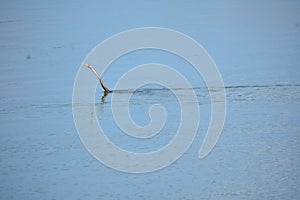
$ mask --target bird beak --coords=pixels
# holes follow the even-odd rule
[[[91,65],[84,63],[81,64],[84,66],[89,67]]]

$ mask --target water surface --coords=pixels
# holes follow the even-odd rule
[[[0,194],[2,199],[298,199],[300,195],[299,184],[299,133],[300,89],[299,74],[300,28],[299,1],[268,1],[234,2],[224,1],[200,3],[196,1],[182,2],[156,1],[142,2],[138,1],[106,2],[67,1],[63,2],[47,1],[4,1],[0,9],[0,44],[1,48],[0,87]],[[201,115],[200,126],[193,144],[181,158],[167,168],[149,174],[129,174],[116,171],[107,167],[96,160],[86,151],[77,134],[72,115],[72,97],[73,83],[80,64],[91,49],[109,36],[128,29],[147,26],[154,26],[171,28],[189,35],[206,48],[216,63],[224,80],[227,97],[227,116],[223,132],[214,150],[203,160],[198,159],[198,152],[210,120],[210,100],[208,92],[202,79],[187,62],[171,54],[150,50],[131,53],[117,60],[102,76],[109,88],[114,88],[117,81],[124,73],[135,66],[149,62],[168,64],[186,76],[191,83],[198,98]],[[177,100],[168,89],[154,87],[142,88],[133,94],[130,106],[132,117],[137,124],[144,125],[149,122],[148,110],[151,105],[159,103],[165,107],[168,113],[167,123],[161,133],[148,140],[139,140],[126,135],[116,127],[111,114],[111,97],[110,93],[103,102],[100,85],[96,97],[96,113],[92,113],[103,127],[112,141],[124,149],[145,152],[154,150],[168,143],[174,136],[180,120],[180,114]]]

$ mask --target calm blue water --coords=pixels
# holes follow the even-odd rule
[[[120,2],[78,1],[3,1],[0,8],[0,103],[0,199],[299,199],[300,195],[300,158],[300,127],[299,123],[300,115],[300,18],[298,1],[253,1],[249,2],[235,1],[202,2],[194,1],[185,2],[173,1],[124,1]],[[186,153],[172,165],[156,172],[144,174],[126,174],[106,167],[91,156],[82,145],[73,122],[72,109],[72,95],[73,85],[78,68],[91,49],[111,35],[133,28],[151,26],[170,28],[185,33],[204,46],[216,63],[224,80],[227,97],[227,113],[226,122],[221,137],[213,151],[203,160],[198,159],[198,152],[210,119],[210,100],[204,82],[185,61],[171,54],[159,51],[149,50],[131,53],[118,59],[103,75],[106,84],[112,89],[123,74],[134,66],[149,62],[156,62],[170,65],[186,76],[194,87],[199,103],[201,114],[200,126],[195,140]],[[174,136],[180,117],[177,100],[170,91],[150,86],[133,94],[130,107],[132,117],[140,126],[149,123],[148,110],[152,104],[161,103],[168,111],[168,119],[162,133],[153,138],[143,141],[131,138],[123,134],[116,126],[111,115],[111,95],[106,96],[105,101],[101,101],[102,93],[99,87],[97,96],[96,115],[110,139],[124,149],[145,152],[153,150],[164,145]]]

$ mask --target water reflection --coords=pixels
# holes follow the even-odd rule
[[[104,90],[103,96],[101,98],[101,102],[104,103],[105,103],[106,99],[107,96],[109,92],[105,91]]]

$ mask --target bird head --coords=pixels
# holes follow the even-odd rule
[[[90,68],[91,68],[91,65],[90,64],[82,63],[82,65],[87,67]]]

